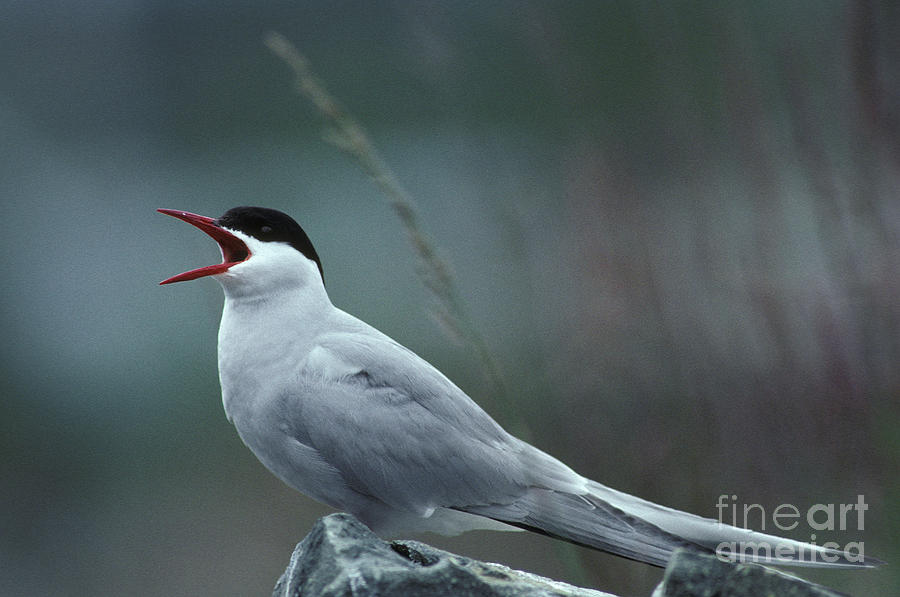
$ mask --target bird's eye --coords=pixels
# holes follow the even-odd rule
[[[271,232],[272,232],[272,227],[267,225],[263,225],[260,229],[262,233],[267,234]]]

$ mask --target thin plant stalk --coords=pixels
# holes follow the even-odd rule
[[[502,410],[503,414],[519,433],[527,433],[526,427],[509,400],[498,363],[466,311],[448,266],[423,232],[413,199],[378,153],[363,129],[350,114],[345,111],[313,73],[307,59],[280,33],[270,32],[264,38],[265,45],[288,65],[294,73],[296,92],[309,100],[331,126],[325,139],[351,156],[382,192],[401,221],[418,259],[418,272],[426,288],[432,293],[437,305],[434,315],[450,335],[473,349],[489,384],[489,393]]]

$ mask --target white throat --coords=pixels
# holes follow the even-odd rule
[[[253,396],[262,399],[281,383],[289,383],[292,364],[302,362],[303,355],[334,309],[326,293],[317,264],[286,243],[262,242],[235,231],[244,241],[252,253],[249,259],[233,266],[227,272],[214,276],[224,289],[225,300],[218,338],[219,375],[225,409],[230,420],[251,408]]]

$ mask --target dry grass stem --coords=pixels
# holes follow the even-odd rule
[[[413,200],[375,149],[362,127],[346,112],[311,71],[308,60],[281,34],[270,32],[265,37],[264,44],[291,68],[295,76],[295,90],[309,100],[330,126],[325,139],[352,157],[385,195],[390,205],[401,221],[418,259],[418,273],[436,301],[435,316],[447,333],[474,350],[489,384],[489,393],[497,402],[505,417],[522,433],[527,431],[516,415],[517,410],[510,404],[499,366],[468,314],[458,292],[449,268],[422,230]]]

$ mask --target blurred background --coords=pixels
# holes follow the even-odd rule
[[[159,288],[159,279],[219,260],[216,244],[194,228],[153,212],[163,206],[215,216],[238,204],[264,205],[289,212],[305,227],[323,259],[327,286],[334,303],[381,329],[437,365],[502,423],[596,481],[714,519],[719,494],[766,508],[867,502],[864,528],[818,532],[803,521],[790,535],[801,540],[856,542],[892,565],[873,571],[798,571],[804,577],[862,596],[900,593],[900,297],[900,7],[892,2],[357,2],[119,0],[115,1],[5,1],[0,8],[0,177],[3,298],[0,425],[0,595],[268,595],[296,543],[327,510],[281,484],[244,447],[222,412],[216,369],[216,333],[223,297],[212,279]],[[416,202],[423,229],[453,270],[461,298],[502,371],[508,395],[497,396],[473,350],[444,333],[400,221],[358,164],[323,139],[324,120],[292,88],[291,71],[261,43],[275,29],[296,44],[329,90],[358,119]],[[657,569],[528,534],[474,533],[455,538],[422,537],[438,547],[625,595],[648,595],[662,573]]]

